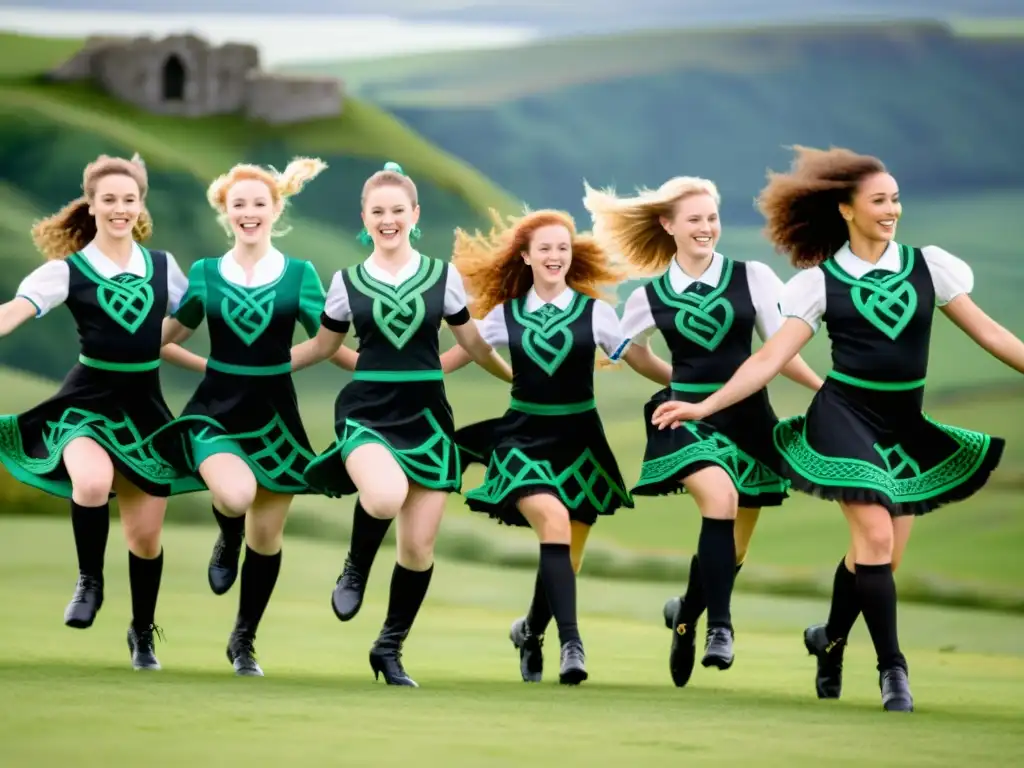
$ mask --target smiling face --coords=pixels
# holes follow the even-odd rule
[[[97,181],[94,195],[88,211],[96,220],[97,231],[112,239],[131,238],[133,230],[143,209],[143,202],[137,182],[128,175],[117,173],[102,177]]]
[[[279,213],[278,206],[275,206],[270,190],[264,182],[256,179],[243,179],[233,184],[228,191],[226,198],[226,211],[237,243],[253,245],[270,238],[273,225]]]
[[[862,179],[849,204],[839,204],[840,212],[846,220],[852,238],[859,237],[876,242],[887,242],[894,239],[898,220],[902,213],[898,186],[895,179],[889,173],[877,173]]]
[[[671,217],[662,217],[661,222],[666,231],[674,238],[678,254],[697,260],[710,259],[721,236],[721,227],[718,206],[714,198],[708,194],[701,193],[687,196],[678,201]]]
[[[565,287],[567,274],[572,262],[572,237],[569,229],[559,223],[539,227],[533,232],[529,245],[529,250],[522,254],[525,262],[531,269],[535,285],[556,290]]]
[[[409,245],[410,232],[418,221],[420,210],[418,205],[414,205],[408,193],[403,187],[392,184],[384,184],[369,191],[363,208],[362,217],[363,223],[372,238],[376,250],[383,252],[394,252]]]

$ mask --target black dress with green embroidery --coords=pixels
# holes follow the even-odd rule
[[[96,271],[81,253],[68,257],[69,283],[66,304],[76,323],[81,345],[79,359],[54,396],[22,414],[0,416],[0,460],[17,480],[59,497],[72,498],[72,484],[62,458],[63,449],[75,438],[91,438],[105,450],[117,471],[142,491],[158,498],[202,488],[177,469],[175,457],[162,452],[159,438],[174,419],[163,397],[159,375],[162,323],[168,309],[167,254],[142,248],[147,273],[141,276],[125,272],[108,279]]]
[[[198,478],[198,466],[209,456],[227,452],[246,461],[260,486],[274,492],[289,494],[309,493],[302,475],[314,455],[301,420],[291,372],[291,347],[297,322],[312,336],[317,332],[324,303],[324,289],[312,263],[286,257],[283,273],[272,283],[249,288],[224,279],[220,269],[221,258],[196,261],[189,273],[189,289],[174,317],[185,326],[194,329],[206,318],[210,339],[210,352],[205,376],[175,423],[188,435],[187,467]]]
[[[351,322],[339,322],[324,314],[320,320],[327,329],[346,334],[352,324],[359,340],[357,365],[351,381],[340,391],[335,404],[335,443],[314,459],[306,469],[305,481],[317,492],[334,498],[358,492],[344,465],[347,458],[356,447],[373,442],[382,445],[392,454],[410,481],[431,490],[458,491],[461,486],[461,470],[458,452],[455,447],[453,414],[445,392],[439,353],[439,334],[442,318],[452,326],[469,322],[469,312],[463,308],[457,315],[444,316],[448,263],[421,255],[417,272],[396,287],[374,279],[361,263],[341,272],[352,317]]]
[[[820,266],[825,276],[826,310],[822,318],[831,340],[833,369],[804,415],[785,420],[776,427],[775,440],[794,488],[827,500],[882,504],[893,515],[921,515],[949,502],[965,499],[978,491],[998,464],[1004,447],[1003,439],[933,421],[922,410],[935,297],[931,272],[920,250],[900,245],[901,269],[898,274],[878,269],[858,279],[846,273],[834,258]]]
[[[520,498],[544,492],[562,500],[571,519],[592,526],[600,515],[612,515],[619,507],[634,508],[605,435],[594,398],[594,372],[596,349],[593,327],[594,300],[577,292],[564,310],[549,302],[531,313],[525,310],[525,298],[512,299],[503,306],[513,378],[510,407],[503,417],[466,426],[456,431],[456,439],[465,461],[487,465],[483,484],[464,494],[469,508],[510,526],[530,526],[516,506]]]
[[[650,423],[654,410],[662,403],[671,399],[697,403],[722,386],[750,355],[756,317],[744,263],[724,258],[720,282],[714,288],[696,281],[680,294],[673,289],[667,272],[644,287],[653,318],[670,351],[673,371],[671,386],[655,394],[644,408],[647,441],[639,480],[631,493],[640,496],[666,495],[686,491],[680,481],[702,469],[716,465],[726,471],[739,493],[739,507],[751,508],[781,505],[787,496],[788,483],[780,474],[782,464],[773,444],[773,430],[777,422],[766,388],[702,421],[684,423],[680,428],[660,430]]]

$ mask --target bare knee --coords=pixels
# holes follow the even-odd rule
[[[568,511],[559,499],[551,494],[540,493],[524,497],[519,500],[517,505],[519,510],[528,521],[542,543],[572,544],[572,530]]]
[[[246,543],[253,551],[263,555],[275,555],[282,549],[283,533],[292,496],[272,493],[261,489],[246,520]]]
[[[65,467],[71,480],[73,501],[84,507],[98,507],[108,503],[114,483],[115,471],[110,458],[102,448],[90,439],[82,438],[71,441],[63,455]]]
[[[687,489],[694,497],[702,516],[707,518],[727,520],[736,518],[739,500],[738,492],[728,475],[721,468],[714,467],[700,471],[684,482]]]
[[[430,536],[418,531],[415,535],[399,538],[397,542],[397,560],[410,570],[424,570],[433,564],[436,535]]]
[[[248,487],[248,483],[243,482],[237,483],[233,481],[224,485],[213,492],[214,506],[227,517],[238,517],[246,514],[253,504],[255,497],[255,480],[253,480],[252,487]]]
[[[892,527],[884,521],[863,526],[859,532],[857,546],[858,562],[878,564],[891,561],[893,549],[893,534]]]
[[[157,557],[161,551],[161,537],[166,506],[166,500],[149,497],[144,497],[140,500],[120,504],[122,528],[129,550],[140,558],[151,559]]]
[[[83,507],[98,507],[108,503],[110,496],[113,473],[111,469],[110,475],[105,477],[103,473],[99,473],[80,478],[72,478],[72,500]]]
[[[407,486],[399,487],[376,487],[366,491],[360,490],[359,498],[362,506],[368,515],[375,518],[391,520],[398,516],[405,502],[408,492]]]
[[[199,469],[200,473],[211,492],[216,509],[226,516],[235,517],[244,515],[254,503],[257,491],[257,482],[252,472],[242,459],[231,454],[216,454],[201,462]]]
[[[368,515],[380,519],[393,519],[399,515],[410,494],[410,485],[408,479],[395,458],[385,446],[375,443],[368,443],[354,448],[345,461],[346,470],[357,489],[361,505]]]

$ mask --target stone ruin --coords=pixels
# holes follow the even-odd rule
[[[271,124],[284,124],[337,116],[342,113],[344,99],[343,82],[333,77],[288,76],[270,74],[260,70],[258,49],[253,45],[229,43],[215,48],[194,34],[169,36],[159,40],[146,37],[128,38],[90,37],[82,49],[46,75],[52,81],[92,81],[112,96],[152,113],[188,117],[236,114]]]

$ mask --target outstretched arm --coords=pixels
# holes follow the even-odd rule
[[[162,334],[161,345],[176,344],[180,344],[189,338],[195,330],[184,325],[178,320],[173,317],[165,317],[162,326]]]
[[[767,385],[813,336],[813,329],[801,319],[788,318],[779,330],[760,349],[738,368],[731,379],[720,389],[699,403],[688,403],[677,401],[666,402],[657,408],[652,418],[652,423],[662,428],[678,426],[682,421],[698,420],[703,419],[746,398]]]
[[[292,347],[291,354],[293,371],[298,371],[327,359],[336,354],[341,346],[345,338],[345,333],[333,331],[322,325],[316,335],[310,339]]]
[[[340,368],[347,371],[355,371],[359,353],[348,347],[340,346],[337,351],[330,358],[330,362]]]
[[[464,324],[450,326],[453,334],[459,346],[469,355],[472,360],[494,376],[510,384],[514,378],[511,368],[486,340],[482,337],[475,321],[470,320]]]
[[[671,383],[672,371],[671,365],[654,354],[648,343],[639,344],[634,342],[620,358],[635,371],[646,378],[664,387],[668,387]]]
[[[161,359],[172,364],[182,368],[200,373],[205,373],[207,359],[189,351],[175,343],[170,343],[162,346],[160,355]]]
[[[0,337],[7,336],[23,323],[37,315],[37,308],[31,301],[24,297],[18,296],[0,306]]]
[[[789,361],[782,369],[780,373],[787,378],[815,392],[820,389],[823,384],[823,379],[814,372],[807,363],[803,360],[802,356],[798,354]]]
[[[452,373],[466,366],[474,359],[461,345],[457,344],[440,355],[442,367],[442,371],[446,374]]]
[[[983,349],[1002,362],[1024,374],[1024,343],[1017,337],[986,314],[965,292],[940,308],[950,320]]]
[[[762,341],[766,341],[782,327],[785,321],[781,309],[781,305],[785,291],[785,285],[773,270],[767,264],[751,260],[747,265],[747,280],[751,296],[755,309],[755,329]],[[780,371],[781,375],[815,392],[823,385],[823,381],[806,363],[801,356],[795,355]]]

